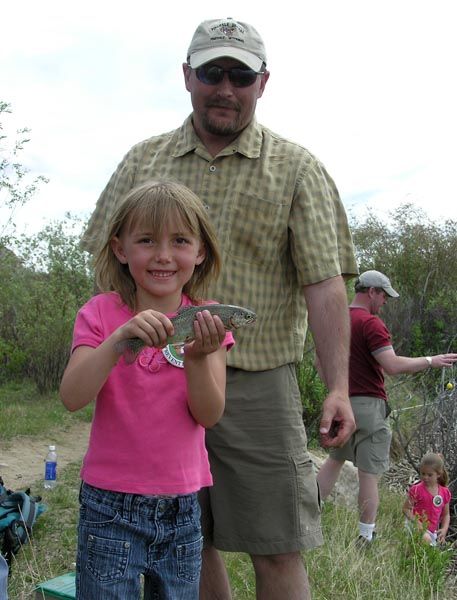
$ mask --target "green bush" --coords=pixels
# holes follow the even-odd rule
[[[0,383],[3,383],[7,381],[11,381],[20,380],[25,370],[26,364],[26,354],[12,343],[0,338]]]
[[[2,377],[4,381],[20,376],[32,379],[36,384],[41,394],[57,388],[68,359],[74,321],[77,311],[93,293],[93,278],[89,255],[78,246],[82,223],[69,214],[64,221],[50,224],[36,235],[10,238],[11,248],[0,256],[0,273],[2,280],[0,295],[0,319],[3,324],[0,328],[0,357],[5,367]]]

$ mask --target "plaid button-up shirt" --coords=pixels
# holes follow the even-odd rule
[[[346,215],[335,186],[321,163],[304,148],[275,134],[254,120],[238,137],[215,157],[210,155],[195,133],[190,116],[179,129],[139,142],[129,151],[117,168],[100,197],[83,238],[83,246],[92,251],[96,248],[113,209],[133,187],[151,179],[172,180],[187,186],[199,196],[207,207],[218,236],[222,258],[222,274],[211,290],[210,298],[223,303],[236,304],[252,308],[257,314],[256,325],[234,332],[237,343],[228,356],[228,365],[254,371],[269,369],[301,360],[307,325],[306,306],[302,287],[339,275],[354,275],[358,272]]]

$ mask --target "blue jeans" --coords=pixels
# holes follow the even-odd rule
[[[106,491],[83,483],[81,488],[76,577],[76,599],[81,600],[136,600],[140,598],[140,575],[144,575],[144,600],[198,600],[201,563],[202,538],[200,527],[200,511],[196,494],[181,496],[175,498],[153,497]]]
[[[0,553],[0,600],[7,600],[8,572],[8,566],[6,561]]]

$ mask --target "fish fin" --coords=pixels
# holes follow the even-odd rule
[[[134,363],[140,351],[141,350],[131,350],[133,349],[127,347],[123,352],[123,356],[124,360],[127,365],[130,365]]]
[[[116,343],[114,347],[115,351],[119,354],[123,356],[125,363],[129,365],[134,363],[138,354],[144,345],[145,344],[134,343],[133,345],[131,339],[127,339]]]

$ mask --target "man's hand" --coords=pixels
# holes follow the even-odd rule
[[[354,417],[348,395],[348,373],[350,332],[346,290],[342,276],[338,276],[304,287],[304,293],[308,311],[308,320],[315,344],[317,357],[316,366],[329,392],[324,402],[320,428],[321,446],[326,447],[337,447],[344,444],[355,429]]]
[[[431,362],[430,366],[437,368],[447,367],[451,367],[455,363],[457,362],[457,353],[445,353],[447,354],[436,355],[431,357]]]
[[[330,392],[323,404],[323,410],[320,425],[320,443],[324,448],[331,447],[339,447],[345,444],[354,431],[356,427],[351,405],[348,397],[335,392]]]

